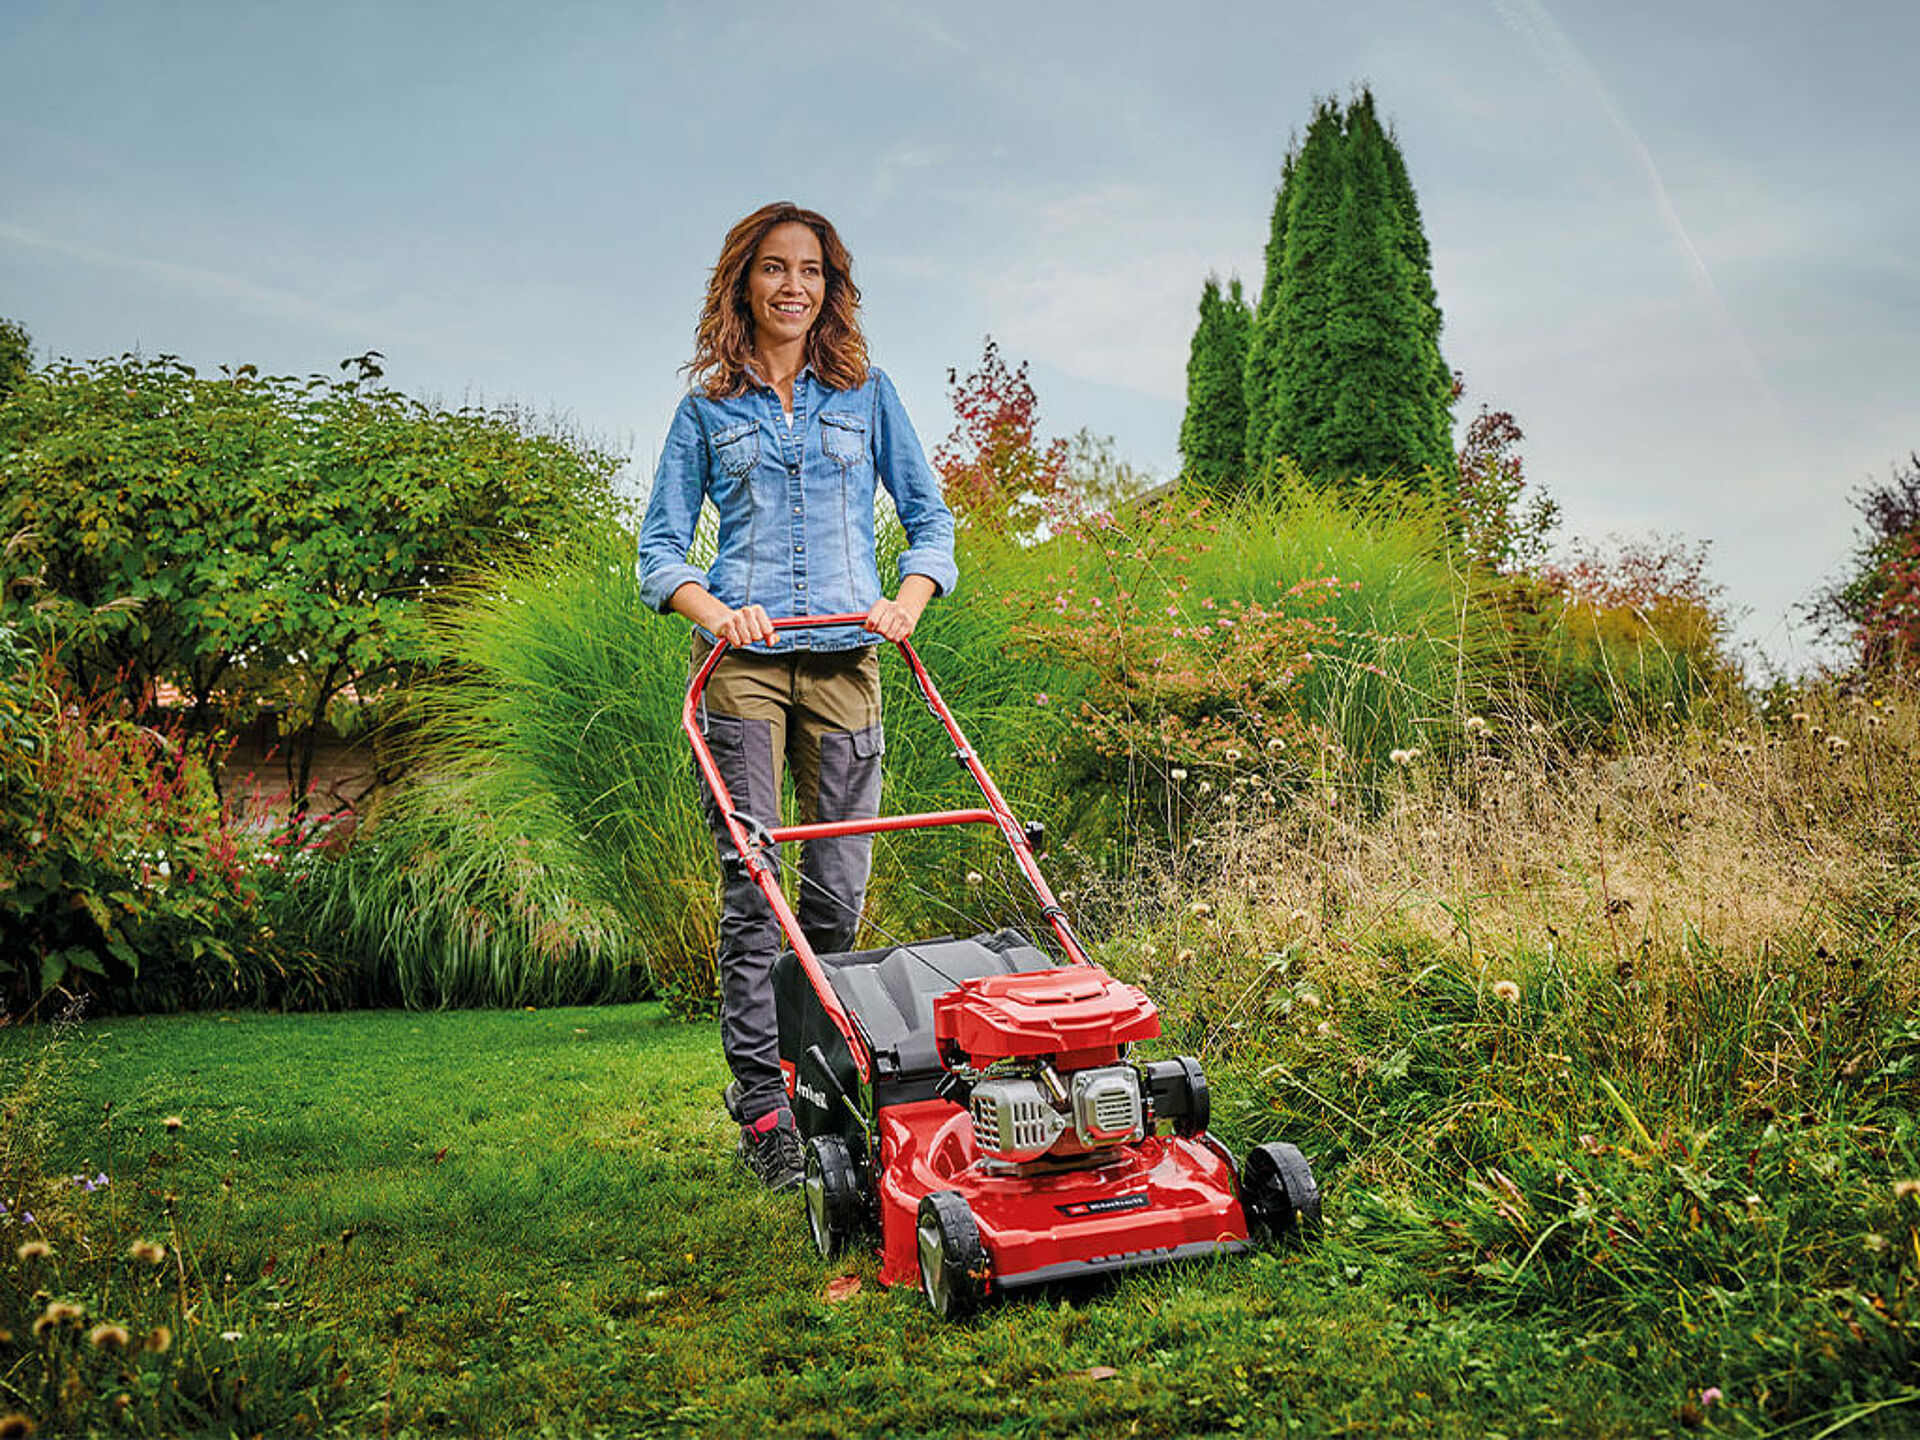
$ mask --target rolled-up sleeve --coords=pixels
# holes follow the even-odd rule
[[[941,493],[940,486],[895,389],[888,377],[876,368],[872,377],[876,392],[874,454],[879,476],[893,502],[909,544],[898,558],[899,579],[918,573],[932,580],[942,595],[950,594],[958,584],[954,519]]]
[[[639,536],[637,570],[643,601],[659,612],[666,612],[671,594],[688,581],[708,587],[707,573],[687,563],[706,487],[706,447],[692,397],[686,396],[677,408],[657,468]]]

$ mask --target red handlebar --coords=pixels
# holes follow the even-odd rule
[[[834,1022],[849,1042],[863,1079],[869,1078],[865,1044],[854,1042],[854,1026],[836,996],[762,852],[768,846],[787,842],[972,823],[996,825],[1040,902],[1042,912],[1071,964],[1090,963],[1037,865],[1028,837],[940,696],[920,659],[908,640],[895,642],[927,707],[955,744],[955,755],[979,786],[987,808],[769,827],[739,813],[713,759],[698,718],[707,682],[731,645],[719,637],[691,680],[681,719],[701,775],[714,798],[731,841],[747,871],[765,895],[785,937]],[[864,614],[775,618],[772,623],[776,631],[866,625]]]

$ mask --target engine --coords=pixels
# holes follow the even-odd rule
[[[1158,1035],[1157,1012],[1141,991],[1120,983],[1095,966],[1075,967],[970,980],[935,1001],[935,1034],[948,1070],[965,1085],[977,1146],[990,1159],[1015,1166],[1093,1164],[1114,1147],[1144,1138],[1164,1120],[1188,1135],[1206,1128],[1208,1104],[1206,1083],[1197,1062],[1185,1057],[1138,1066],[1125,1059],[1132,1042]]]

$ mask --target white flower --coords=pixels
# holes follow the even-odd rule
[[[1173,767],[1169,773],[1171,778],[1175,783],[1184,781],[1187,777],[1187,772],[1184,768],[1178,767]]]

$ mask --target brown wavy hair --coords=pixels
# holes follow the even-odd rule
[[[736,396],[749,389],[748,367],[753,358],[754,327],[747,296],[748,271],[761,242],[771,229],[783,223],[799,223],[812,230],[819,241],[827,277],[823,305],[806,339],[806,358],[821,381],[838,390],[857,389],[869,374],[868,350],[858,317],[860,293],[851,276],[851,256],[831,222],[818,213],[784,201],[766,205],[736,223],[728,233],[711,275],[697,328],[695,356],[685,366],[694,386],[713,398]]]

